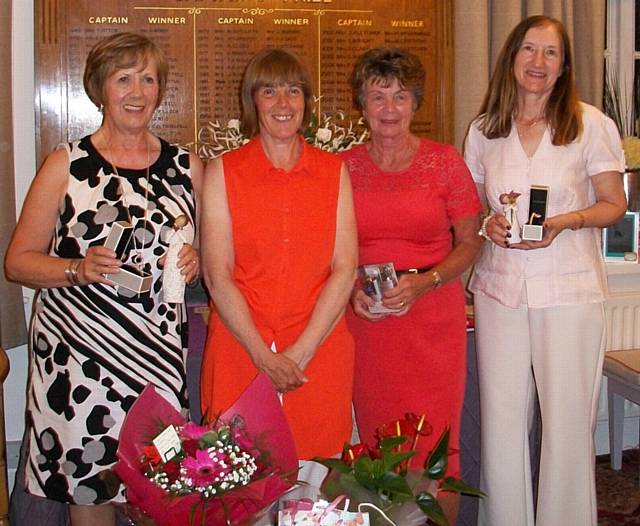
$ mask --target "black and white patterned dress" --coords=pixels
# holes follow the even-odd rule
[[[27,424],[29,432],[29,451],[26,469],[26,486],[30,493],[73,504],[82,505],[124,500],[120,487],[105,475],[115,462],[119,431],[127,411],[149,381],[177,408],[187,409],[185,367],[187,336],[185,305],[164,303],[162,296],[162,271],[157,262],[167,249],[166,238],[176,217],[184,213],[195,225],[195,203],[189,165],[189,153],[161,140],[161,153],[149,170],[113,169],[87,137],[66,146],[70,161],[68,189],[57,225],[50,254],[64,258],[82,258],[90,246],[103,244],[114,221],[131,221],[134,226],[134,249],[141,251],[146,271],[153,274],[152,291],[138,295],[125,289],[96,284],[42,289],[36,299],[31,331],[31,359],[27,398]],[[187,242],[193,242],[194,228],[190,227],[180,232]],[[146,195],[148,199],[146,227],[145,222]]]

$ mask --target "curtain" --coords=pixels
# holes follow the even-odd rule
[[[605,17],[606,9],[605,0],[455,0],[454,12],[455,22],[455,50],[454,97],[455,103],[454,137],[456,146],[461,149],[470,121],[476,116],[482,102],[497,57],[508,35],[518,22],[530,15],[543,14],[561,20],[565,26],[572,42],[578,91],[582,100],[598,107],[602,106]]]
[[[0,90],[0,261],[3,261],[6,249],[16,222],[15,211],[14,171],[13,156],[11,78],[11,2],[2,1],[0,5],[0,76],[3,80],[4,89]],[[0,273],[0,344],[5,348],[11,348],[26,342],[26,330],[23,299],[21,287],[7,282],[4,277],[4,273]]]

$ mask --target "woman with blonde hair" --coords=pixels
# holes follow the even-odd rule
[[[71,525],[112,526],[115,522],[114,502],[124,502],[123,489],[109,472],[116,459],[120,428],[129,408],[148,383],[153,383],[158,391],[177,408],[187,410],[186,376],[187,324],[185,304],[164,302],[162,282],[164,257],[168,247],[168,236],[176,224],[188,222],[178,264],[186,282],[198,278],[200,256],[195,248],[196,200],[203,169],[198,157],[153,135],[147,127],[164,94],[168,69],[163,53],[149,38],[133,33],[117,33],[97,43],[88,54],[84,77],[85,91],[103,114],[102,124],[95,133],[61,147],[49,155],[32,183],[6,255],[5,268],[9,280],[38,289],[31,328],[31,356],[27,395],[27,433],[26,490],[31,494],[69,504]],[[118,223],[132,226],[131,239],[119,254],[103,245],[113,227],[118,229]],[[150,275],[151,288],[139,291],[114,284],[119,274],[126,271],[133,276]]]

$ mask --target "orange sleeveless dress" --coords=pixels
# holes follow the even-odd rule
[[[241,148],[223,155],[223,160],[227,197],[230,210],[235,257],[234,280],[248,303],[254,321],[267,346],[275,343],[277,350],[283,350],[296,341],[308,323],[318,297],[330,274],[334,247],[341,161],[337,156],[318,150],[303,142],[303,152],[296,166],[289,172],[274,168],[264,153],[259,136]],[[351,435],[351,403],[354,344],[343,317],[322,344],[305,370],[309,383],[283,396],[283,407],[295,439],[300,460],[337,454]],[[212,309],[201,371],[201,401],[204,416],[213,417],[231,406],[258,373],[247,353]]]

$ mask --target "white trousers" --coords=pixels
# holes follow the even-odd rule
[[[480,500],[479,526],[596,526],[595,464],[594,433],[604,351],[604,309],[601,303],[532,309],[524,305],[517,309],[508,308],[481,294],[475,294],[476,331],[481,405],[481,488],[488,496]],[[534,388],[538,392],[542,422],[542,437],[536,518],[534,512],[528,434],[535,393]]]

